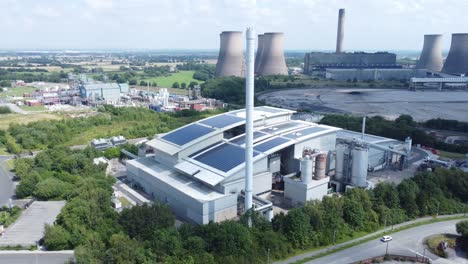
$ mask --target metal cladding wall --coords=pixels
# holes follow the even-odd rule
[[[254,70],[255,74],[258,74],[259,69],[261,66],[261,62],[263,58],[264,44],[264,35],[262,34],[260,35],[258,35],[258,44],[257,51],[255,59],[255,68]]]
[[[442,72],[452,74],[464,74],[468,73],[468,33],[460,33],[456,34],[452,34],[452,38],[450,50],[444,65]]]
[[[424,42],[422,51],[420,57],[416,66],[417,69],[426,69],[431,71],[440,72],[443,66],[442,49],[442,35],[424,35]]]
[[[263,53],[262,58],[258,72],[259,75],[288,75],[288,71],[285,60],[284,54],[283,33],[265,33],[263,39]]]
[[[339,9],[338,21],[337,34],[336,53],[342,53],[343,51],[344,30],[345,11],[345,9]]]
[[[236,76],[243,77],[244,75],[245,69],[243,51],[243,45],[242,32],[238,31],[225,31],[220,34],[220,49],[215,74],[217,77],[228,76]]]

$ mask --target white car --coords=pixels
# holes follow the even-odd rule
[[[390,236],[384,235],[386,236],[383,236],[380,240],[383,242],[388,242],[392,240],[392,237]]]

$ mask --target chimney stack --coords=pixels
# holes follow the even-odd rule
[[[337,34],[336,53],[341,53],[343,52],[343,48],[344,30],[345,10],[346,9],[339,9],[338,23]]]
[[[468,33],[460,33],[456,34],[452,34],[451,46],[443,68],[442,72],[450,74],[454,74],[459,75],[468,73]]]
[[[244,61],[242,39],[242,32],[238,31],[225,31],[220,34],[220,48],[215,74],[216,77],[229,76],[233,76],[244,77]]]
[[[422,51],[420,57],[416,66],[417,69],[425,69],[436,72],[440,72],[443,66],[442,49],[442,35],[424,35],[424,42]]]

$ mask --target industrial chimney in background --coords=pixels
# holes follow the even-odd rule
[[[263,48],[262,55],[258,71],[258,75],[288,75],[288,71],[285,60],[284,54],[283,33],[276,32],[274,33],[265,33],[263,39]]]
[[[419,59],[416,65],[416,69],[425,69],[436,72],[440,72],[443,66],[442,49],[442,35],[437,34],[435,35],[424,35],[424,42],[422,51]]]
[[[215,74],[216,77],[229,76],[234,76],[243,77],[244,75],[245,68],[243,52],[243,47],[242,32],[238,31],[225,31],[220,34],[220,48]]]
[[[255,74],[258,74],[259,70],[261,66],[260,62],[262,61],[264,42],[264,35],[262,34],[260,35],[258,35],[257,50],[257,52],[255,58]]]
[[[457,34],[452,34],[452,38],[449,53],[446,59],[442,72],[450,74],[455,74],[459,75],[468,73],[468,33],[459,33]]]
[[[345,9],[339,9],[338,21],[337,34],[336,53],[342,53],[343,51],[344,30],[345,11]]]

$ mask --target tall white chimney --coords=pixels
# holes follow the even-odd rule
[[[248,27],[246,35],[246,46],[247,50],[246,55],[246,108],[245,143],[246,141],[245,150],[245,161],[246,159],[245,168],[245,212],[252,208],[253,175],[253,124],[254,102],[254,73],[255,63],[254,54],[256,36],[254,28]]]

